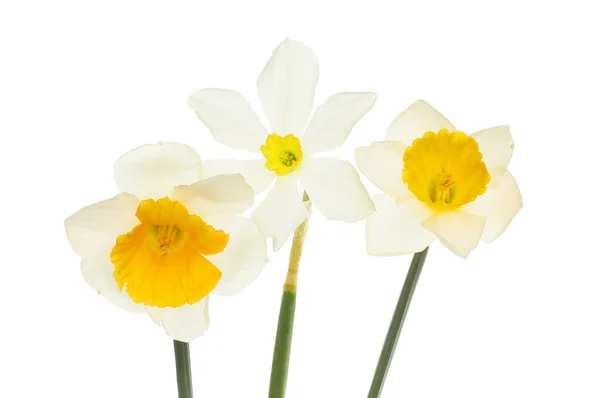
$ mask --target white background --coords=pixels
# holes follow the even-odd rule
[[[437,243],[432,246],[388,378],[383,397],[600,397],[600,264],[598,260],[600,164],[600,93],[598,49],[599,26],[594,1],[440,1],[378,2],[276,1],[18,1],[3,0],[0,6],[1,255],[0,260],[0,397],[176,397],[172,341],[145,315],[131,315],[112,306],[82,281],[78,257],[72,252],[64,234],[63,220],[79,208],[115,195],[111,167],[116,158],[137,145],[160,141],[182,141],[195,147],[203,158],[246,156],[218,144],[185,103],[194,90],[206,87],[232,88],[243,93],[257,106],[255,80],[274,48],[286,37],[308,43],[320,58],[321,72],[316,105],[336,91],[376,90],[379,102],[357,126],[338,156],[353,160],[353,148],[382,139],[391,120],[415,99],[426,99],[466,132],[510,123],[516,147],[510,169],[520,183],[525,205],[506,233],[491,245],[481,244],[465,262]],[[326,221],[315,212],[301,265],[295,334],[287,398],[365,397],[386,329],[411,257],[374,258],[366,256],[363,221],[352,225]],[[196,397],[266,397],[280,295],[290,242],[272,258],[260,278],[239,296],[211,300],[212,325],[207,335],[191,344]]]

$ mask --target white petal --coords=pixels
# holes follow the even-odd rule
[[[162,308],[152,307],[145,307],[147,312],[155,323],[162,324],[163,328],[169,337],[175,340],[186,342],[190,342],[196,338],[201,337],[208,328],[209,324],[208,297],[192,305],[186,304],[184,306],[175,308],[169,307]]]
[[[415,198],[409,198],[397,204],[395,200],[387,195],[379,194],[374,197],[374,201],[377,211],[367,218],[367,250],[369,255],[389,255],[415,253],[424,250],[434,239],[434,235],[421,226],[421,222],[432,214],[431,210],[423,203]]]
[[[464,210],[487,218],[485,227],[482,238],[486,243],[490,243],[503,233],[523,205],[521,194],[517,183],[512,175],[507,171],[499,176],[492,175],[492,179],[485,194],[477,198],[475,201],[464,206]]]
[[[273,238],[273,247],[275,251],[279,250],[286,240],[292,233],[308,216],[308,212],[298,191],[297,180],[294,176],[278,177],[272,189],[261,204],[257,206],[252,215],[252,218],[264,236]]]
[[[260,152],[260,146],[264,144],[268,135],[268,131],[261,123],[248,101],[238,92],[229,90],[209,88],[196,91],[188,100],[188,106],[194,109],[198,117],[210,130],[216,140],[232,148],[256,152]]]
[[[354,222],[364,219],[376,209],[368,193],[360,180],[358,173],[349,162],[339,159],[306,157],[303,162],[298,172],[298,179],[317,209],[322,213],[326,219]]]
[[[425,101],[419,100],[411,105],[399,115],[396,118],[389,127],[387,131],[386,140],[392,140],[399,141],[407,145],[411,145],[414,139],[421,137],[425,133],[430,131],[437,132],[442,129],[446,129],[452,132],[457,129],[439,112]]]
[[[400,200],[413,196],[408,187],[402,180],[402,171],[404,167],[403,160],[404,152],[407,146],[397,141],[385,141],[383,142],[374,142],[368,147],[361,147],[356,149],[355,155],[358,168],[371,182],[387,194]]]
[[[268,119],[272,132],[276,132],[281,135],[292,134],[299,135],[303,132],[312,110],[314,95],[319,75],[318,59],[312,50],[304,44],[286,39],[276,48],[259,77],[257,83],[258,92],[263,109]]]
[[[422,225],[437,236],[443,244],[455,254],[463,258],[467,258],[468,254],[476,247],[482,235],[484,227],[486,222],[486,218],[462,211],[445,213],[438,213],[423,221]]]
[[[139,222],[135,215],[139,202],[135,196],[124,193],[112,198],[83,208],[65,220],[65,226],[67,237],[76,253],[82,257],[92,257],[100,255],[109,255],[116,242],[116,238],[120,235],[131,231]]]
[[[222,174],[235,174],[240,173],[246,181],[253,189],[256,194],[260,193],[267,189],[277,174],[267,169],[265,165],[265,158],[260,159],[244,160],[220,159],[212,159],[204,162],[204,177],[206,178]]]
[[[371,92],[344,92],[331,95],[324,104],[317,108],[302,137],[302,150],[308,154],[332,150],[342,145],[355,125],[374,105],[376,98],[376,94]]]
[[[228,243],[224,251],[218,254],[206,257],[222,271],[222,276],[217,286],[212,293],[223,295],[233,295],[239,293],[258,277],[267,261],[267,254],[266,241],[254,222],[248,218],[239,216],[232,217],[206,218],[207,223],[230,234]]]
[[[150,306],[144,306],[144,310],[145,309],[147,313],[153,321],[153,322],[159,326],[161,326],[162,320],[162,314],[163,316],[162,308]]]
[[[175,186],[192,184],[202,178],[202,162],[197,152],[189,146],[179,143],[160,143],[141,146],[125,154],[115,162],[114,177],[120,191],[134,194],[141,199],[170,197]]]
[[[510,133],[509,126],[499,126],[494,128],[484,129],[471,135],[478,143],[479,149],[483,156],[483,160],[489,172],[503,173],[507,168],[513,153],[514,142]]]
[[[134,303],[128,295],[125,290],[122,291],[118,288],[117,283],[113,276],[114,266],[110,261],[108,256],[82,258],[81,267],[82,274],[86,282],[111,303],[118,307],[126,310],[130,312],[140,313],[144,311],[143,305]]]
[[[252,206],[254,201],[254,193],[252,189],[240,174],[224,174],[205,179],[197,182],[191,185],[184,185],[176,187],[173,192],[173,198],[183,204],[191,214],[196,214],[203,218],[219,215],[235,215],[243,212]]]

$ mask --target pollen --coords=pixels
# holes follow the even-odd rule
[[[204,256],[221,253],[228,243],[229,235],[209,225],[198,216],[190,214],[183,204],[168,198],[163,198],[156,201],[152,199],[144,200],[139,204],[136,215],[140,223],[128,233],[118,237],[111,253],[111,260],[115,268],[113,274],[120,290],[124,289],[135,303],[159,307],[179,307],[185,304],[194,304],[208,295],[216,286],[221,277],[221,271]]]
[[[427,132],[420,138],[415,139],[412,144],[404,151],[404,168],[402,172],[403,182],[407,184],[410,191],[420,200],[436,211],[449,211],[457,209],[474,200],[485,192],[490,179],[490,175],[484,162],[476,140],[461,132],[450,132],[442,128],[438,133]]]
[[[301,148],[300,141],[297,137],[292,134],[281,136],[276,133],[268,135],[265,145],[260,146],[261,151],[266,160],[265,166],[270,170],[275,172],[277,175],[282,176],[292,172],[300,165],[303,157],[303,153]]]

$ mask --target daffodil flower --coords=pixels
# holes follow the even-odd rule
[[[488,243],[501,235],[522,206],[522,199],[517,183],[507,169],[513,150],[513,141],[508,126],[500,126],[479,131],[469,136],[459,131],[441,114],[426,102],[417,101],[399,115],[392,123],[387,132],[387,141],[379,142],[356,150],[356,159],[359,169],[371,182],[384,191],[386,195],[379,194],[374,199],[377,211],[367,219],[367,244],[369,255],[384,255],[411,253],[423,251],[436,237],[455,254],[464,258],[476,247],[480,239]]]
[[[266,262],[266,241],[252,220],[237,215],[252,206],[254,197],[253,191],[240,175],[224,175],[203,179],[202,162],[198,154],[190,147],[179,143],[159,143],[139,147],[124,155],[115,163],[114,176],[120,194],[112,198],[81,209],[65,221],[66,232],[74,250],[82,258],[81,269],[86,282],[117,307],[133,312],[145,312],[175,340],[187,342],[202,335],[209,323],[208,310],[208,295],[212,292],[225,295],[238,293],[257,277]]]
[[[318,60],[313,51],[305,45],[294,41],[285,40],[274,51],[259,77],[257,84],[259,98],[271,129],[264,127],[246,99],[236,91],[221,89],[202,89],[191,95],[188,104],[213,134],[216,140],[232,148],[263,154],[255,160],[208,160],[205,165],[206,174],[241,173],[257,194],[266,190],[275,178],[275,184],[262,203],[257,206],[252,217],[265,236],[273,238],[274,249],[278,250],[290,235],[307,217],[308,213],[298,189],[298,182],[308,194],[314,205],[328,219],[354,222],[365,218],[374,211],[374,206],[355,169],[348,161],[312,156],[317,153],[332,150],[344,142],[354,126],[374,104],[377,95],[369,92],[344,92],[331,95],[314,113],[309,122],[319,73]]]

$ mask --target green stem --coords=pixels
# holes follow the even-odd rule
[[[308,218],[295,230],[290,255],[287,277],[284,285],[280,308],[279,318],[273,355],[269,392],[269,398],[284,398],[286,390],[294,322],[295,312],[298,268],[308,225]],[[310,200],[305,192],[304,201],[310,214]]]
[[[176,364],[176,368],[178,391],[179,398],[193,398],[193,392],[190,361],[189,344],[180,341],[174,340],[174,348]]]
[[[296,291],[284,290],[282,297],[274,351],[273,358],[269,391],[269,398],[281,398],[285,397],[286,388],[289,365],[292,338],[294,322],[296,298]]]
[[[390,366],[397,342],[414,292],[428,252],[428,248],[425,248],[422,252],[416,253],[414,255],[409,269],[395,310],[391,320],[374,375],[369,393],[367,398],[379,398],[383,387],[388,370]]]

